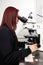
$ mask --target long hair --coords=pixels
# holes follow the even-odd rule
[[[16,18],[18,14],[18,9],[17,9],[13,7],[7,7],[4,12],[2,20],[1,26],[6,25],[10,28],[9,29],[14,31],[16,27]]]

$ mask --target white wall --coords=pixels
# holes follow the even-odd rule
[[[42,50],[43,52],[43,0],[36,0],[36,21],[39,23],[40,28],[36,30],[38,31],[39,34],[40,32],[40,43],[41,45],[40,50]],[[42,16],[38,16],[37,14],[41,15]]]

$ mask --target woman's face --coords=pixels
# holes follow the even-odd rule
[[[16,19],[16,23],[17,25],[19,21],[18,17],[18,13]]]
[[[19,20],[17,16],[16,19],[16,24],[17,24]]]

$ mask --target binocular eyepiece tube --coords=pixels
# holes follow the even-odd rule
[[[18,16],[18,18],[21,22],[26,23],[28,19],[24,17]]]

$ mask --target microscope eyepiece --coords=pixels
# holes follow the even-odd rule
[[[18,18],[21,22],[26,23],[28,19],[24,17],[18,16]]]

